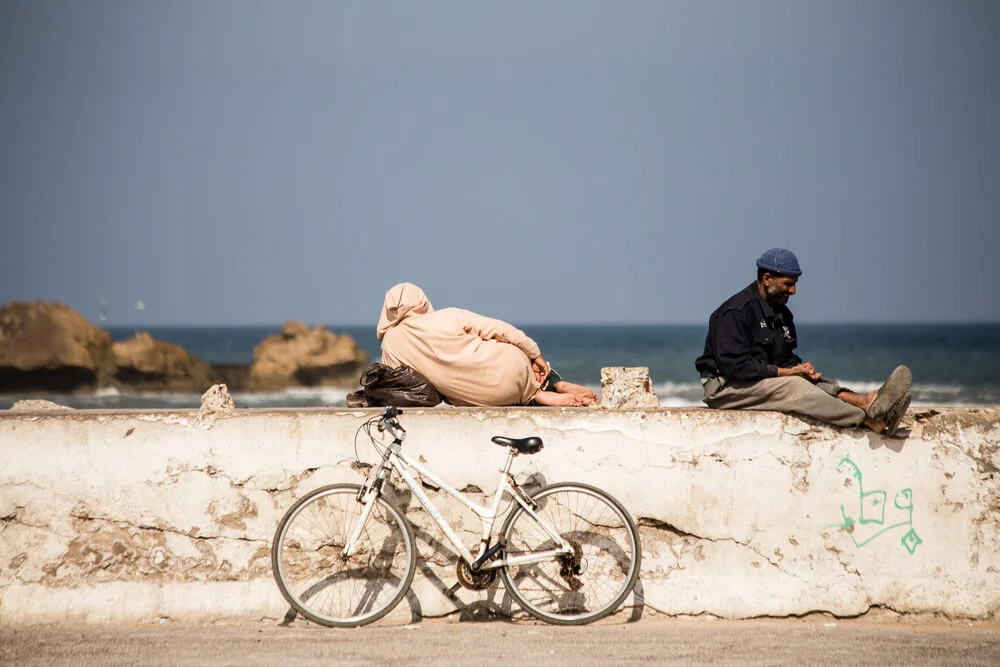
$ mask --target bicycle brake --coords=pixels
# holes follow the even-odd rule
[[[513,491],[515,493],[527,504],[534,510],[538,510],[538,505],[531,497],[516,481],[512,475],[508,472],[508,483]]]

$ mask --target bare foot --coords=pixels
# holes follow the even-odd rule
[[[864,399],[864,405],[862,406],[867,415],[871,406],[878,394],[878,391],[872,391],[863,395]]]
[[[576,395],[584,406],[595,405],[599,405],[600,401],[595,392],[588,388],[583,386],[568,382],[563,380],[555,384],[553,388],[560,393],[570,393]]]
[[[533,398],[538,405],[560,407],[577,407],[582,405],[582,401],[576,394],[570,393],[560,393],[548,391],[538,391]]]
[[[886,430],[887,425],[883,420],[866,417],[864,423],[870,428],[877,433],[881,433]]]
[[[867,416],[869,413],[869,408],[879,393],[876,390],[865,394],[859,394],[844,390],[837,395],[839,399],[849,404],[864,410]]]

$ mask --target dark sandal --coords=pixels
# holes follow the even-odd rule
[[[885,417],[886,424],[886,428],[882,435],[890,438],[894,436],[911,402],[911,397],[910,393],[906,393],[902,399],[889,410]]]
[[[912,375],[909,369],[903,365],[899,365],[892,371],[887,379],[877,392],[877,396],[867,410],[868,417],[875,419],[888,419],[887,415],[904,397],[908,392],[912,383]]]

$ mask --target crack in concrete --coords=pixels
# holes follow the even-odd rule
[[[18,517],[18,513],[24,510],[26,506],[20,505],[14,505],[14,509],[11,513],[6,515],[0,516],[0,521],[5,523],[15,521]]]
[[[40,530],[48,530],[55,532],[50,524],[38,524],[29,522],[24,520],[24,516],[27,505],[15,505],[13,513],[6,516],[0,517],[0,535],[9,527],[13,525],[17,525]]]
[[[19,524],[24,525],[22,519],[25,507],[24,505],[17,505],[15,504],[11,513],[0,517],[0,534],[3,534],[9,526],[16,523]]]
[[[705,618],[721,620],[764,619],[785,619],[789,618],[804,619],[814,616],[820,616],[826,618],[849,620],[854,619],[862,619],[868,616],[883,613],[911,619],[925,619],[930,620],[942,618],[950,621],[967,620],[979,620],[988,622],[994,618],[992,614],[984,617],[973,615],[955,615],[942,612],[919,612],[901,611],[886,604],[872,604],[864,610],[856,613],[838,613],[824,609],[813,609],[801,612],[791,612],[783,615],[773,614],[756,614],[749,616],[742,615],[736,616],[726,616],[707,611],[699,613],[671,613],[662,609],[647,601],[645,606],[658,614],[677,619],[686,618]]]
[[[230,476],[223,470],[212,465],[207,465],[203,467],[189,466],[183,466],[167,469],[165,481],[155,484],[159,486],[179,482],[180,476],[186,473],[200,473],[214,479],[223,479],[229,482],[231,488],[242,490],[261,491],[271,494],[280,493],[294,489],[303,481],[319,470],[319,466],[305,468],[297,475],[289,475],[289,482],[284,485],[262,488],[258,488],[254,486],[257,476],[251,475],[243,479],[237,479]],[[330,464],[334,467],[348,463],[352,463],[352,469],[356,469],[353,461],[343,459]]]
[[[817,590],[825,591],[827,587],[820,584],[816,584],[781,566],[779,562],[772,560],[773,556],[769,556],[762,553],[747,543],[745,547],[765,560],[773,567],[780,572]]]
[[[770,457],[782,466],[794,470],[798,467],[806,468],[806,473],[802,478],[808,487],[808,469],[812,463],[811,453],[808,458],[808,463],[803,466],[781,456],[770,450],[752,456],[736,457],[723,457],[719,452],[701,453],[689,458],[679,458],[675,455],[669,464],[661,464],[649,462],[645,464],[643,468],[662,469],[667,470],[678,466],[697,467],[703,466],[706,459],[712,464],[718,464],[723,468],[732,469],[739,465],[746,463],[754,463],[763,458]],[[796,479],[800,479],[798,475],[793,475]],[[691,451],[676,448],[680,451]]]
[[[824,586],[814,583],[783,567],[770,556],[763,553],[750,544],[756,538],[760,531],[755,529],[750,538],[745,543],[734,538],[711,538],[684,531],[666,521],[649,517],[637,517],[637,526],[660,530],[674,535],[678,537],[715,543],[732,543],[746,549],[783,574],[818,590],[825,590]],[[685,568],[673,568],[668,572],[667,576],[678,569]],[[675,558],[680,562],[680,555],[675,552]]]
[[[70,517],[80,520],[94,522],[101,522],[118,526],[124,525],[137,530],[175,534],[189,539],[209,542],[217,540],[237,542],[244,542],[254,544],[271,544],[271,539],[255,539],[247,537],[232,537],[214,534],[201,535],[193,531],[200,531],[200,528],[195,528],[188,532],[184,532],[173,528],[133,522],[126,519],[114,518],[103,516],[94,516],[70,511]]]
[[[167,471],[167,475],[168,483],[175,483],[179,481],[180,476],[186,473],[202,473],[213,479],[221,478],[229,482],[231,488],[242,489],[256,477],[250,476],[244,480],[240,481],[231,477],[222,470],[210,464],[203,467],[189,466],[183,466]]]
[[[617,438],[644,448],[651,445],[669,447],[679,452],[694,453],[693,460],[700,460],[706,458],[710,458],[726,467],[732,467],[741,462],[752,462],[761,456],[771,456],[780,462],[781,460],[770,450],[759,455],[743,457],[728,455],[733,451],[738,451],[740,447],[740,440],[750,435],[765,435],[758,432],[749,433],[743,433],[700,444],[694,447],[660,442],[653,442],[625,434],[620,431],[613,431]],[[615,463],[629,472],[636,472],[648,467],[655,468],[663,468],[674,467],[652,463],[647,460],[641,461],[637,468],[630,467],[621,462]],[[580,468],[586,472],[590,472],[611,461],[613,457],[609,456],[595,462],[593,466]],[[579,428],[563,431],[571,441],[574,433],[589,436],[595,434],[588,430]],[[722,456],[719,452],[703,452],[697,451],[711,448],[724,449],[728,450],[726,456]],[[675,456],[674,463],[690,463],[690,461],[677,460]]]
[[[836,554],[837,559],[847,575],[852,575],[858,579],[860,585],[866,596],[866,605],[869,610],[874,604],[873,603],[870,591],[864,580],[863,576],[856,566],[852,568],[849,562],[844,559],[843,551],[835,546],[825,546],[826,550]],[[827,538],[826,533],[823,538]]]

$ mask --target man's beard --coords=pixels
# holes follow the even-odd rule
[[[790,295],[786,293],[782,293],[777,286],[773,285],[771,286],[765,286],[765,290],[768,303],[775,305],[785,305],[787,302]]]

